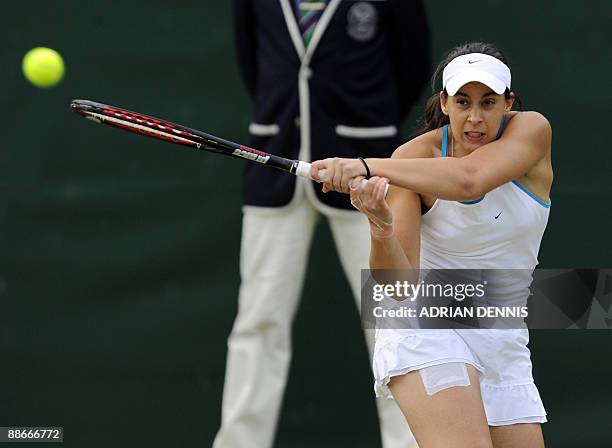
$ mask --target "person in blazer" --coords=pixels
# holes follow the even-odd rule
[[[233,0],[235,31],[239,66],[244,83],[254,103],[254,116],[249,128],[251,146],[288,158],[310,161],[329,157],[388,157],[401,144],[399,130],[403,119],[419,97],[430,72],[428,27],[422,0],[339,0],[317,1],[291,0]],[[361,288],[360,269],[368,267],[370,242],[368,221],[352,207],[346,195],[339,193],[323,194],[308,181],[255,164],[245,164],[243,184],[243,226],[241,243],[239,309],[229,340],[220,429],[213,448],[268,448],[272,446],[291,358],[291,326],[300,297],[308,259],[308,253],[318,218],[323,215],[328,220],[342,266],[358,306]],[[405,420],[392,400],[377,400],[383,448],[416,446]],[[341,370],[329,365],[329,381],[339,381]],[[366,339],[371,356],[374,337],[368,329]]]

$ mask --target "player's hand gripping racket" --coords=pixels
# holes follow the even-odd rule
[[[157,118],[134,112],[117,107],[86,100],[75,99],[71,103],[72,110],[88,119],[139,134],[165,141],[238,158],[244,159],[280,169],[295,175],[312,180],[310,173],[311,164],[303,161],[288,159],[251,148],[193,129]],[[318,175],[323,182],[326,178],[326,170],[319,170]]]

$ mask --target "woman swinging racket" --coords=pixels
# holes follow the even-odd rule
[[[511,89],[511,72],[498,49],[491,44],[470,43],[453,48],[438,67],[432,81],[434,88],[442,73],[442,91],[434,95],[426,106],[425,127],[419,135],[397,149],[391,159],[327,159],[313,162],[312,175],[325,168],[328,174],[322,189],[350,193],[353,204],[369,217],[371,228],[370,268],[375,269],[519,269],[530,272],[536,267],[539,248],[548,219],[550,203],[549,196],[553,175],[551,163],[551,126],[540,113],[511,111],[515,96]],[[511,447],[532,448],[544,446],[540,424],[546,421],[546,414],[532,375],[527,330],[434,330],[389,329],[378,330],[373,365],[377,395],[395,398],[421,447]],[[386,199],[384,193],[387,182],[392,185]],[[365,186],[360,182],[363,177],[370,178]]]

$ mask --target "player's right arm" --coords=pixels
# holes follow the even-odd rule
[[[361,203],[367,205],[366,216],[373,212],[377,218],[392,224],[388,231],[383,233],[370,217],[371,239],[370,269],[418,269],[420,257],[421,203],[421,196],[411,190],[390,186],[385,202],[384,193],[375,202],[371,202],[377,182],[384,184],[384,180],[372,178],[367,186],[352,192],[351,196],[360,196]],[[402,145],[393,153],[392,158],[397,159],[434,157],[434,149],[431,143],[434,131]],[[388,210],[384,209],[388,204]]]

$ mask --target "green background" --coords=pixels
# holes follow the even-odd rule
[[[90,2],[67,0],[60,2],[10,2],[0,17],[1,42],[0,237],[0,426],[64,426],[66,447],[210,446],[219,424],[227,336],[236,311],[241,216],[239,191],[242,162],[172,146],[87,123],[68,111],[70,98],[88,98],[167,118],[237,141],[246,141],[251,108],[235,64],[229,1],[116,1]],[[436,64],[445,50],[464,40],[494,41],[506,52],[512,63],[514,88],[526,109],[542,111],[553,124],[555,180],[550,219],[540,253],[540,267],[609,267],[612,246],[607,117],[611,106],[609,1],[489,0],[476,4],[448,1],[426,2],[433,36],[432,56]],[[328,227],[322,220],[314,246],[305,291],[294,329],[294,358],[276,443],[277,447],[379,447],[371,379],[357,313],[335,255]],[[605,331],[532,331],[534,374],[550,416],[544,430],[549,447],[609,447],[612,387],[611,334]],[[49,46],[61,52],[67,61],[67,76],[59,87],[44,91],[30,86],[21,74],[21,57],[34,46]],[[419,112],[415,110],[405,125],[408,134]]]

